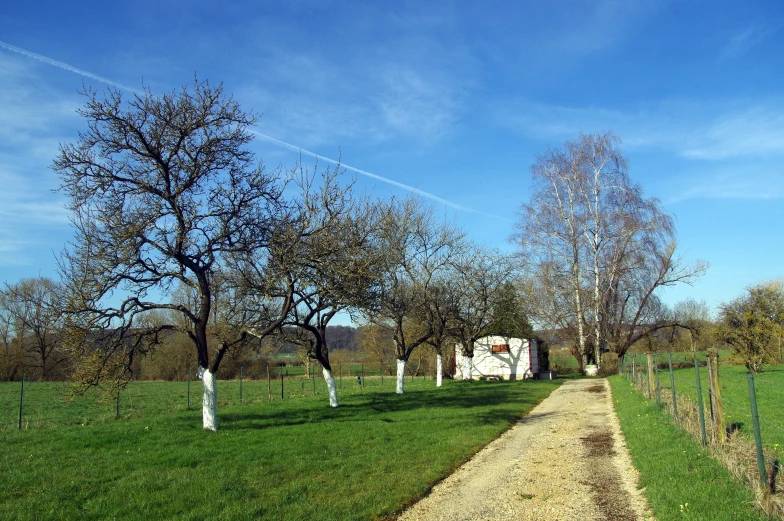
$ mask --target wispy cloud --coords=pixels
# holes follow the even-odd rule
[[[254,130],[250,131],[261,138],[291,150],[346,169],[359,174],[394,186],[455,209],[461,211],[473,213],[504,220],[508,219],[496,215],[483,212],[455,203],[419,189],[379,175],[354,167],[340,161],[326,157],[283,141],[277,139]]]
[[[709,160],[715,160],[738,157],[764,157],[784,155],[784,103],[778,103],[777,106],[751,106],[745,109],[721,114],[712,121],[701,125],[700,131],[687,141],[681,152],[686,157]]]
[[[639,149],[663,149],[689,159],[710,160],[723,160],[735,158],[764,158],[784,156],[784,99],[773,98],[757,100],[738,100],[722,103],[677,100],[645,105],[628,111],[598,107],[572,107],[517,100],[505,103],[494,110],[499,123],[515,131],[536,139],[557,140],[556,145],[561,141],[574,138],[579,131],[589,132],[612,129],[622,138],[626,146]]]
[[[503,218],[466,207],[408,185],[366,171],[346,164],[341,163],[342,167],[357,173],[392,185],[435,201],[460,211],[465,211],[502,219]],[[1,47],[52,66],[64,69],[115,87],[133,91],[133,89],[113,81],[53,59],[24,50],[6,43],[0,42]],[[325,157],[297,146],[256,131],[252,131],[258,136],[278,145],[334,164],[339,164],[336,160]]]
[[[739,164],[731,167],[723,167],[719,169],[701,170],[690,172],[674,179],[666,190],[665,203],[672,204],[698,199],[763,201],[784,199],[784,172],[779,168],[773,165],[764,166]]]
[[[544,3],[554,11],[558,11],[561,17],[553,17],[561,20],[561,26],[544,44],[560,54],[582,56],[604,51],[618,45],[626,39],[628,35],[633,34],[635,29],[640,22],[653,14],[664,2],[648,0],[631,2],[624,0],[604,0],[584,2],[566,1],[568,7],[557,3]]]
[[[660,192],[667,204],[696,199],[766,200],[784,198],[784,170],[780,164],[784,154],[784,99],[776,99],[738,100],[722,103],[680,100],[659,102],[627,111],[598,107],[568,107],[517,100],[496,111],[499,122],[516,132],[554,146],[575,138],[580,131],[589,132],[612,130],[623,139],[623,147],[627,153],[652,152],[678,156],[689,161],[680,164],[678,174],[672,173],[662,180]]]
[[[4,42],[0,41],[0,48],[28,57],[41,62],[97,81],[117,88],[134,92],[134,89],[114,81],[73,66],[63,62],[14,46]]]
[[[776,32],[784,26],[784,20],[779,20],[775,22],[768,22],[748,27],[733,36],[720,51],[719,56],[720,60],[736,59],[741,57],[748,53],[751,49],[759,44],[769,36]]]
[[[379,72],[380,84],[374,99],[382,116],[384,125],[407,137],[422,138],[434,143],[450,133],[455,128],[460,112],[460,94],[455,87],[450,86],[447,78],[425,77],[421,72],[405,66],[389,66]]]
[[[451,67],[433,68],[397,61],[367,59],[347,64],[309,50],[307,55],[295,51],[274,49],[270,54],[259,57],[256,69],[265,73],[258,80],[252,79],[237,94],[239,99],[264,109],[265,128],[280,136],[296,135],[306,146],[315,146],[358,139],[380,143],[407,141],[417,146],[437,144],[457,130],[465,107],[465,86],[471,80],[456,77],[444,70]]]

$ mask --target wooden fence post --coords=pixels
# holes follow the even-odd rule
[[[719,443],[723,443],[726,438],[725,422],[724,417],[723,406],[720,395],[719,369],[718,364],[718,349],[712,348],[707,351],[707,366],[709,382],[711,410],[715,435]]]
[[[648,385],[648,394],[649,400],[652,399],[653,393],[655,389],[655,376],[654,357],[652,353],[647,353]]]

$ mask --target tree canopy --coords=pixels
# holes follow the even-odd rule
[[[214,387],[214,376],[227,349],[241,337],[223,338],[211,350],[209,326],[217,283],[229,257],[267,248],[274,227],[286,210],[282,197],[285,181],[279,170],[269,172],[246,147],[253,135],[247,130],[258,118],[243,111],[233,99],[224,95],[222,87],[195,80],[192,86],[157,97],[149,89],[125,99],[118,90],[109,90],[104,98],[93,91],[85,91],[86,104],[78,113],[86,120],[88,129],[80,134],[76,143],[62,145],[52,167],[61,176],[60,190],[67,196],[75,231],[74,242],[61,255],[61,276],[68,289],[72,328],[100,337],[101,350],[90,356],[98,370],[114,370],[120,380],[135,355],[142,354],[164,329],[177,329],[188,335],[196,349],[200,374],[207,388]],[[141,316],[153,310],[168,310],[184,317],[182,323],[141,324]],[[178,284],[190,289],[193,299],[177,302],[163,302],[161,298]],[[205,405],[205,428],[217,429],[213,404]],[[128,333],[133,332],[137,340],[128,342]],[[214,400],[214,392],[204,397]]]
[[[657,294],[657,289],[680,283],[691,283],[706,271],[705,263],[686,264],[676,253],[675,231],[671,217],[664,213],[658,199],[645,197],[640,186],[632,182],[628,174],[628,163],[619,148],[620,140],[611,132],[582,135],[540,155],[532,167],[533,185],[530,201],[522,205],[513,239],[520,246],[525,262],[537,284],[538,319],[542,326],[571,332],[574,350],[582,367],[589,362],[601,364],[601,352],[608,350],[621,355],[640,338],[655,329],[669,325],[663,321],[663,308]]]

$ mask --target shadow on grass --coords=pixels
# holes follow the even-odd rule
[[[476,411],[464,418],[465,422],[473,425],[492,424],[502,421],[514,421],[520,414],[522,410],[531,408],[549,393],[539,387],[539,382],[512,382],[476,383],[460,382],[447,389],[416,390],[400,395],[388,392],[373,392],[343,397],[339,408],[328,408],[326,398],[279,402],[273,407],[266,405],[233,406],[219,411],[219,422],[222,429],[263,429],[329,422],[367,422],[402,423],[422,421],[422,414],[405,414],[419,412],[425,409],[432,411],[431,417],[436,417],[440,409],[460,409]],[[191,424],[193,418],[181,416],[176,421]],[[483,413],[474,410],[478,408],[488,408]],[[500,407],[506,403],[509,407]]]

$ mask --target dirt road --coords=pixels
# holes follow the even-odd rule
[[[467,463],[433,489],[431,493],[400,516],[400,521],[570,520],[590,520],[635,521],[653,518],[637,485],[637,475],[623,440],[612,404],[609,385],[606,380],[568,380],[509,431],[486,447]]]

